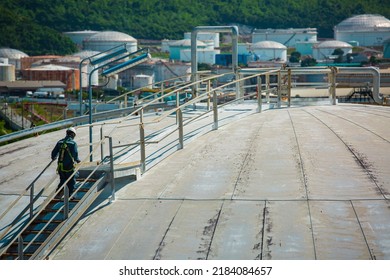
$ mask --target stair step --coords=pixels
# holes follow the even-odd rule
[[[81,182],[85,181],[88,182],[94,182],[98,181],[98,179],[90,178],[89,179],[83,178],[76,178],[76,181]]]

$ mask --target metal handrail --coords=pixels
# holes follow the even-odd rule
[[[32,187],[33,188],[35,183],[49,167],[53,162],[55,160],[51,160],[44,168],[39,174],[25,190],[24,192],[19,195],[17,199],[14,200],[2,214],[0,217],[0,220],[7,215],[10,210],[16,205],[16,203],[20,201],[20,199],[26,195],[28,191],[30,191]],[[5,237],[5,236],[10,230],[26,212],[26,209],[30,210],[30,217],[31,219],[33,212],[32,214],[33,203],[30,203],[35,201],[33,196],[33,192],[30,192],[30,201],[29,205],[8,225],[6,230],[0,236],[0,240]],[[44,187],[41,191],[41,192],[44,191]]]
[[[261,93],[265,92],[269,93],[272,89],[266,89],[264,92],[260,87],[258,93],[252,93],[248,95],[238,96],[232,101],[218,105],[216,101],[216,91],[220,90],[231,85],[247,80],[265,75],[275,75],[281,72],[277,69],[273,69],[265,72],[264,71],[243,77],[214,88],[208,88],[205,92],[200,94],[188,101],[180,105],[178,97],[179,92],[198,84],[218,78],[227,74],[212,75],[207,77],[202,80],[191,82],[186,82],[175,89],[165,94],[162,88],[161,95],[154,99],[135,108],[131,108],[128,115],[115,122],[109,122],[116,125],[109,132],[97,142],[93,144],[89,154],[85,158],[81,163],[86,163],[91,155],[96,152],[101,145],[105,144],[106,139],[111,137],[117,129],[127,126],[122,124],[127,121],[133,119],[135,115],[140,114],[140,121],[129,125],[139,125],[142,132],[143,130],[143,126],[147,124],[156,123],[160,122],[175,112],[178,116],[177,123],[173,130],[157,141],[148,141],[143,132],[141,134],[140,138],[137,142],[128,144],[128,146],[133,145],[138,145],[141,155],[140,165],[143,173],[145,170],[145,161],[146,157],[145,144],[158,143],[174,133],[175,131],[179,130],[179,148],[183,148],[183,127],[207,114],[211,112],[209,108],[204,112],[189,119],[184,122],[181,114],[183,109],[188,106],[193,105],[200,101],[211,98],[211,93],[213,96],[214,125],[214,129],[218,129],[218,109],[233,103],[258,94],[260,100]],[[143,112],[156,104],[162,106],[158,103],[160,99],[173,95],[176,94],[176,107],[170,110],[166,111],[158,117],[149,122],[144,122],[143,117]],[[38,215],[50,201],[48,198],[38,209],[34,216]],[[103,163],[103,159],[90,173],[86,180],[94,174]],[[102,126],[104,124],[92,124],[82,125],[92,127],[97,125]],[[80,170],[81,164],[75,169],[74,174]],[[38,176],[42,175],[50,165],[50,163]],[[83,185],[87,181],[83,181],[76,191]],[[65,189],[66,181],[60,188]],[[15,226],[16,219],[9,227]],[[54,195],[61,191],[57,190]],[[278,90],[278,97],[280,94],[280,90]],[[8,208],[13,208],[14,204]],[[127,145],[121,145],[122,148]],[[55,196],[49,196],[50,199]],[[0,218],[5,217],[3,214]],[[25,192],[20,196],[24,196]],[[18,235],[15,240],[20,237]],[[36,182],[35,179],[32,184]],[[4,233],[1,237],[3,239]],[[230,75],[232,73],[226,73]]]

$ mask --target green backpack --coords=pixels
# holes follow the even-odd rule
[[[70,172],[74,170],[74,159],[70,151],[66,141],[64,141],[61,146],[60,149],[58,163],[57,171],[68,172]],[[72,168],[67,170],[67,169],[64,168],[64,164],[63,162],[65,154],[65,152],[67,152],[72,161]]]

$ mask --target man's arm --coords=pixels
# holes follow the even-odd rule
[[[80,163],[80,160],[78,154],[78,147],[76,142],[75,141],[73,148],[73,154],[74,160],[78,163]]]
[[[53,149],[51,153],[51,159],[54,160],[56,159],[59,152],[59,143],[57,143]]]

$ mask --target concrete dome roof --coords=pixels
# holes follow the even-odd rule
[[[113,41],[118,42],[133,42],[137,41],[136,39],[129,35],[121,32],[113,31],[103,31],[89,37],[89,38],[85,40],[89,42],[95,41],[93,42],[109,42]]]
[[[352,45],[349,44],[345,42],[334,40],[328,40],[330,41],[326,41],[322,42],[315,47],[317,48],[352,48]]]
[[[357,31],[362,31],[382,29],[390,29],[390,20],[381,15],[369,14],[365,14],[363,15],[359,15],[351,17],[343,21],[334,27],[336,31],[346,31],[350,32]]]
[[[191,45],[191,39],[185,39],[181,40],[171,43],[170,46],[181,46],[190,47]],[[201,41],[197,40],[197,47],[207,46],[206,45],[206,44]]]
[[[3,57],[11,59],[19,59],[23,57],[30,57],[27,54],[21,51],[15,49],[7,48],[0,48],[0,57]]]
[[[263,49],[287,49],[287,47],[282,44],[278,42],[272,41],[261,41],[261,42],[254,43],[252,47],[258,49],[256,48]]]
[[[35,67],[33,67],[26,70],[39,71],[66,71],[74,69],[69,67],[58,65],[48,64],[46,65],[42,65]]]
[[[100,53],[101,52],[90,50],[84,50],[79,52],[78,52],[72,55],[72,56],[76,56],[81,58],[82,59],[90,57],[94,55],[96,55]]]

